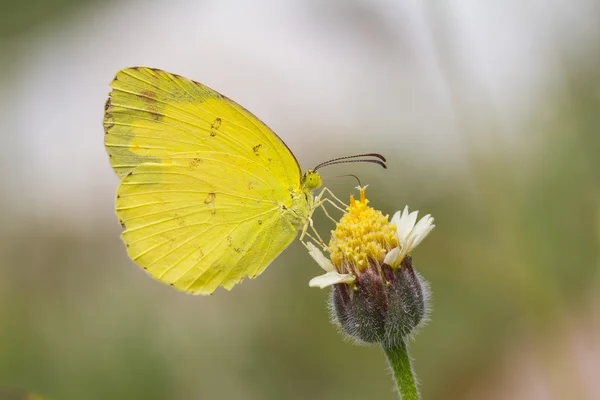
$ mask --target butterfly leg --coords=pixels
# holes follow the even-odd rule
[[[324,188],[317,196],[316,195],[312,204],[311,216],[316,208],[320,207],[328,218],[333,222],[337,224],[338,221],[333,218],[326,209],[324,205],[325,203],[329,203],[342,212],[345,213],[345,210],[341,208],[334,202],[330,199],[323,196],[327,193],[337,200],[343,205],[347,208],[347,206],[334,196],[332,192],[328,188]]]
[[[325,206],[325,203],[333,204],[335,208],[335,203],[333,203],[330,199],[326,198],[324,199],[323,199],[317,203],[315,203],[315,208],[320,207],[321,209],[324,213],[330,220],[336,224],[340,221],[333,218],[329,213]]]
[[[339,202],[343,207],[349,207],[342,202],[327,188],[323,188],[323,189],[315,198],[313,204],[313,209],[316,209],[317,207],[321,207],[326,216],[335,223],[337,224],[338,221],[331,217],[324,205],[325,203],[329,203],[344,214],[346,210],[341,208],[341,207],[328,197],[324,197],[325,194],[327,194]]]
[[[319,202],[322,198],[325,199],[324,196],[326,194],[338,202],[339,204],[340,205],[336,204],[332,201],[331,202],[337,209],[345,213],[345,209],[349,206],[346,204],[337,197],[335,196],[331,190],[326,187],[324,187],[321,191],[315,198],[315,202]]]
[[[304,226],[302,232],[300,236],[300,241],[304,244],[303,238],[306,236],[309,238],[325,250],[327,247],[325,243],[320,236],[314,227],[312,219],[310,216],[307,222]],[[316,237],[312,236],[308,231],[309,225]]]
[[[309,225],[315,235],[318,239],[318,244],[324,245],[324,242],[314,227],[314,223],[312,217],[313,214],[317,207],[322,207],[327,217],[328,217],[334,222],[336,222],[328,213],[323,206],[325,199],[322,198],[325,192],[323,189],[317,196],[315,196],[312,202],[307,221],[304,226],[301,233],[300,240],[302,240],[307,233]]]
[[[300,236],[300,240],[303,241],[304,237],[307,236],[317,244],[321,246],[325,250],[327,246],[314,227],[314,224],[312,218],[312,214],[316,208],[320,207],[328,219],[337,224],[338,221],[331,216],[325,207],[325,203],[328,203],[345,214],[346,210],[336,203],[330,198],[324,196],[326,195],[330,196],[344,207],[349,207],[333,194],[330,189],[324,187],[314,199],[311,209],[310,215],[307,222],[303,228]],[[315,236],[308,233],[308,228],[310,227]]]
[[[309,225],[312,231],[317,238],[318,240],[321,245],[325,246],[325,243],[320,236],[314,227],[314,224],[311,216],[308,220],[308,225]]]
[[[326,216],[328,218],[333,222],[334,222],[336,225],[338,221],[336,221],[333,217],[332,218],[325,207],[325,201],[323,200],[318,203],[315,204],[315,208],[318,207],[320,207]]]

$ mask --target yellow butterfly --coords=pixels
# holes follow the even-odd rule
[[[121,180],[117,193],[116,212],[124,230],[122,238],[133,261],[155,278],[185,292],[197,294],[211,294],[219,286],[230,289],[246,277],[255,278],[294,240],[300,230],[305,234],[315,208],[325,202],[311,192],[322,185],[322,179],[316,169],[342,159],[332,160],[302,174],[297,160],[283,141],[260,120],[238,104],[204,85],[161,70],[136,67],[119,71],[111,84],[112,90],[106,103],[104,120],[105,144],[113,168]]]

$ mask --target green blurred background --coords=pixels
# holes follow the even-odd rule
[[[367,165],[345,165],[325,170],[328,186],[341,198],[353,192],[354,180],[333,176],[354,173],[369,185],[371,204],[389,215],[406,205],[434,215],[437,227],[414,254],[414,263],[434,289],[431,321],[411,344],[424,399],[600,399],[600,276],[599,265],[600,147],[600,6],[596,0],[509,2],[317,1],[130,1],[58,0],[22,2],[4,0],[0,21],[0,188],[0,379],[0,399],[25,399],[24,390],[52,399],[396,399],[383,354],[377,347],[357,347],[345,342],[328,321],[327,291],[309,288],[308,279],[322,272],[296,242],[258,279],[206,298],[183,295],[150,279],[127,259],[113,207],[117,182],[103,148],[102,108],[116,70],[139,64],[164,69],[202,82],[238,101],[266,121],[294,150],[304,169],[335,156],[374,151],[386,154],[390,167],[386,171]],[[325,219],[316,219],[323,233],[332,227]]]

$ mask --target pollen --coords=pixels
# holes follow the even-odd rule
[[[367,205],[369,201],[366,197],[365,188],[360,188],[360,197],[358,201],[352,195],[347,211],[336,226],[329,244],[330,258],[338,271],[350,270],[350,272],[363,272],[372,264],[381,264],[388,251],[399,246],[396,235],[396,226],[388,221],[389,217]]]

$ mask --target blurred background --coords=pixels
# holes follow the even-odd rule
[[[437,227],[413,255],[415,264],[434,289],[432,319],[411,345],[424,399],[600,399],[600,238],[600,5],[596,0],[491,2],[266,0],[254,2],[161,0],[148,1],[38,0],[30,2],[3,0],[0,16],[0,359],[0,399],[17,399],[35,393],[49,399],[396,399],[383,353],[376,347],[356,347],[344,341],[329,322],[326,290],[308,288],[308,280],[322,272],[296,242],[259,278],[206,298],[181,294],[152,280],[126,257],[113,207],[118,180],[111,169],[103,145],[103,108],[111,81],[119,68],[138,65],[160,68],[203,82],[239,102],[266,122],[286,141],[305,169],[329,158],[362,152],[381,152],[389,159],[388,171],[368,165],[337,166],[324,171],[328,186],[343,199],[353,192],[355,180],[333,176],[354,173],[369,185],[371,204],[389,215],[407,205],[435,217]],[[324,234],[334,226],[319,217],[317,223]]]

